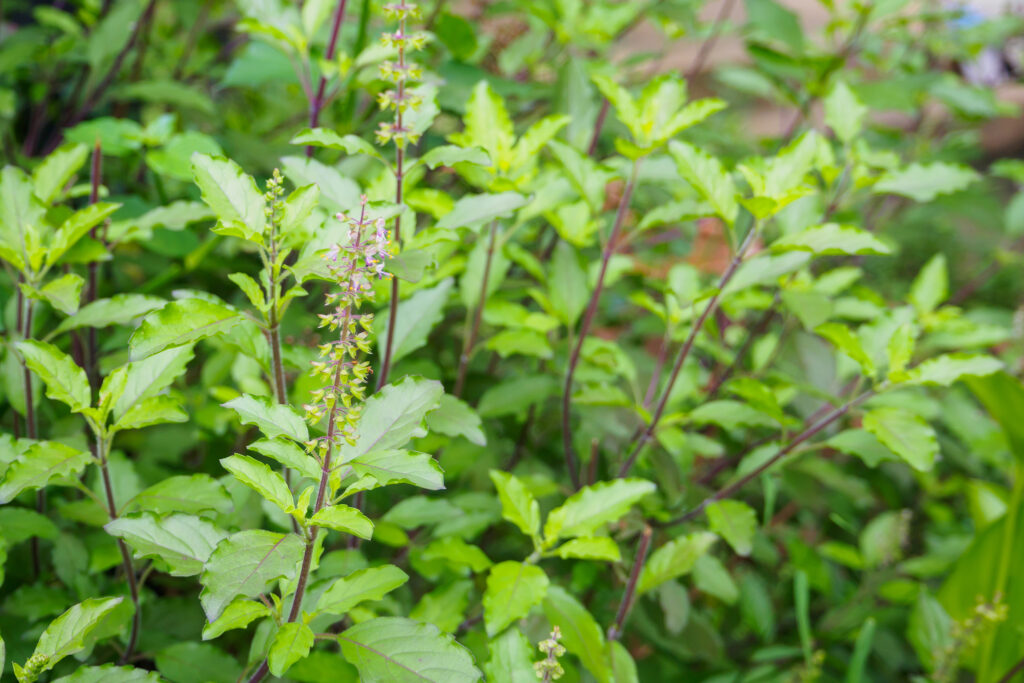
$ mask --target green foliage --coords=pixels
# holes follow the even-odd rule
[[[900,2],[823,2],[813,23],[791,2],[721,3],[722,15],[693,0],[509,0],[499,3],[398,3],[82,0],[6,5],[0,56],[0,264],[0,677],[73,682],[344,681],[832,681],[1007,681],[1024,650],[1024,590],[1014,578],[1024,559],[1024,394],[1020,316],[1024,165],[990,146],[991,120],[1020,118],[1001,90],[975,81],[976,66],[1019,38],[1022,22]],[[685,78],[671,69],[681,40],[692,59]]]

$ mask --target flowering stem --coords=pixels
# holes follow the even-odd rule
[[[696,339],[708,319],[717,309],[720,302],[722,292],[735,274],[743,260],[745,254],[758,232],[758,227],[755,223],[748,232],[732,260],[720,279],[715,293],[691,329],[677,356],[667,384],[653,413],[650,423],[643,431],[618,473],[619,478],[625,477],[635,462],[640,452],[653,435],[663,415],[673,388],[682,368],[692,349]]]
[[[644,526],[638,545],[634,564],[631,570],[625,593],[624,593],[617,612],[614,624],[609,628],[607,637],[610,642],[616,640],[621,636],[624,624],[635,600],[638,581],[649,551],[652,535],[652,530],[651,526]]]
[[[482,320],[482,316],[486,301],[490,274],[495,246],[497,227],[497,220],[491,222],[479,300],[472,314],[472,322],[467,328],[459,363],[456,382],[454,388],[454,397],[461,397],[464,387],[469,362],[475,346]]]
[[[610,261],[617,248],[625,217],[636,183],[640,165],[640,158],[634,161],[630,178],[621,197],[611,233],[603,249],[601,265],[595,286],[589,301],[569,359],[562,395],[562,413],[561,417],[563,449],[566,465],[572,485],[576,489],[580,487],[577,457],[572,448],[570,426],[571,397],[574,375],[579,362],[582,347],[592,325],[603,289]]]

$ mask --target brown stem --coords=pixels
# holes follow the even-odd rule
[[[649,384],[644,396],[643,405],[645,409],[649,406],[655,395],[658,387],[658,382],[666,361],[671,338],[671,327],[666,332],[661,341],[656,358],[655,364]]]
[[[536,404],[532,404],[529,408],[525,419],[521,427],[519,435],[517,439],[513,453],[508,462],[503,469],[510,472],[520,461],[525,450],[530,428],[531,428],[535,417],[536,408]]]
[[[832,409],[819,420],[806,428],[796,437],[759,466],[713,494],[707,497],[691,510],[663,525],[668,526],[680,524],[696,518],[704,512],[708,505],[729,496],[766,471],[772,466],[799,446],[819,433],[859,404],[874,395],[875,390],[869,390],[864,392],[840,406]]]
[[[142,29],[150,20],[155,10],[156,0],[149,0],[142,14],[133,26],[127,42],[115,58],[108,71],[97,85],[86,97],[82,104],[69,117],[67,125],[71,126],[83,120],[92,110],[98,104],[99,100],[115,79],[128,54],[138,40]]]
[[[392,362],[394,334],[399,304],[399,285],[398,278],[393,278],[392,282],[387,333],[386,337],[384,358],[381,368],[381,372],[377,384],[378,389],[387,383]],[[394,241],[400,248],[401,208],[403,200],[404,156],[404,149],[399,145],[396,156],[396,203],[399,207],[399,212],[395,218],[395,228]],[[398,109],[398,128],[402,128],[402,111]],[[403,85],[399,82],[399,97],[401,98]]]
[[[343,21],[347,0],[339,0],[334,15],[331,33],[325,57],[327,62],[333,61],[336,49],[341,26]],[[325,75],[321,75],[316,94],[309,104],[309,122],[310,128],[316,128],[319,123],[319,117],[325,102],[325,92],[328,79]],[[314,146],[306,146],[306,157],[313,157]]]
[[[141,626],[141,613],[138,584],[130,551],[122,539],[116,539],[122,559],[122,564],[129,590],[130,598],[134,606],[134,611],[129,639],[125,649],[120,658],[119,663],[123,665],[131,659],[137,643]],[[95,443],[98,450],[99,466],[108,509],[108,515],[111,521],[118,519],[118,512],[109,471],[108,463],[109,441],[103,438],[98,438]]]
[[[620,602],[613,626],[609,628],[607,637],[610,642],[616,640],[621,636],[623,627],[635,600],[638,581],[642,569],[646,561],[651,542],[652,530],[651,526],[644,526],[638,545],[635,560],[631,571],[626,589]]]
[[[588,156],[593,157],[596,153],[601,132],[605,123],[608,114],[610,109],[610,102],[604,98],[601,108],[595,121],[594,128],[590,142],[588,146]]]
[[[490,274],[495,246],[497,227],[497,220],[493,220],[490,227],[479,301],[473,311],[472,321],[465,339],[460,357],[456,381],[453,393],[456,398],[461,397],[468,369],[468,365],[475,346],[482,320],[482,316],[486,301]]]
[[[725,0],[721,6],[719,11],[715,18],[711,31],[703,42],[693,63],[686,76],[687,80],[691,80],[700,74],[718,39],[725,22],[730,15],[736,0]]]
[[[759,228],[755,224],[748,232],[729,265],[719,280],[716,293],[712,297],[692,328],[677,356],[667,384],[655,409],[650,422],[637,441],[632,451],[620,469],[618,477],[625,477],[632,467],[641,451],[653,434],[663,415],[675,383],[687,358],[691,352],[697,336],[704,326],[709,316],[717,309],[723,291],[735,274],[743,260],[745,253],[753,242]]]
[[[91,387],[94,392],[99,389],[98,355],[98,346],[97,331],[95,327],[90,327],[87,334],[85,358],[85,370]],[[91,157],[90,176],[91,187],[90,194],[90,204],[98,203],[102,178],[102,150],[99,138],[95,142]],[[88,264],[88,281],[85,293],[83,305],[97,300],[100,262],[93,261]],[[96,240],[98,227],[94,226],[90,231],[90,237]]]
[[[201,34],[209,14],[209,4],[203,3],[197,16],[190,29],[181,55],[172,73],[172,81],[180,81],[189,60]]]
[[[571,397],[574,375],[580,358],[582,347],[592,325],[603,290],[608,267],[618,245],[626,214],[636,183],[640,165],[640,158],[633,163],[631,176],[621,197],[612,230],[603,250],[601,264],[596,283],[590,298],[568,362],[561,403],[562,412],[561,417],[563,450],[566,465],[572,485],[576,490],[580,486],[577,457],[572,447],[570,428]]]
[[[1023,658],[1015,664],[1006,674],[999,679],[998,683],[1009,683],[1020,673],[1024,670],[1024,658]]]

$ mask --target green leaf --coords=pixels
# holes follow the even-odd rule
[[[65,404],[74,412],[81,412],[89,408],[91,401],[91,393],[88,380],[84,371],[68,356],[51,344],[31,340],[17,343],[16,347],[21,354],[28,368],[40,378],[46,387],[46,395]]]
[[[499,636],[490,640],[488,646],[490,658],[485,667],[486,679],[494,683],[536,683],[537,679],[536,672],[533,666],[534,648],[522,633],[516,629],[508,629]]]
[[[550,581],[542,569],[534,565],[510,561],[491,566],[483,598],[484,619],[488,636],[493,637],[514,621],[526,616],[532,608],[543,601]]]
[[[707,532],[694,532],[686,536],[677,537],[652,552],[643,568],[638,582],[637,593],[643,594],[667,581],[683,576],[692,570],[700,557],[704,555],[717,539],[717,535]]]
[[[266,437],[272,439],[284,436],[299,442],[304,442],[309,439],[308,428],[305,422],[290,406],[271,402],[264,397],[258,397],[244,394],[221,405],[233,410],[237,413],[242,424],[249,424],[257,426]]]
[[[135,552],[135,558],[156,557],[165,562],[170,568],[170,576],[189,576],[199,574],[215,547],[229,534],[211,523],[196,516],[178,513],[163,517],[147,512],[137,516],[120,517],[106,524],[103,528],[111,535],[124,540]]]
[[[696,424],[715,424],[728,429],[735,429],[745,427],[773,427],[777,425],[777,420],[771,416],[745,403],[732,400],[716,400],[699,405],[690,415],[690,419]]]
[[[338,579],[327,588],[316,603],[315,613],[320,614],[344,615],[362,602],[379,600],[408,581],[408,575],[396,566],[388,564],[383,566],[358,570],[345,577]]]
[[[137,294],[119,294],[107,299],[99,299],[83,306],[71,316],[61,321],[51,336],[67,331],[84,327],[103,328],[112,325],[125,325],[146,314],[165,305],[166,301],[157,297]]]
[[[262,243],[262,235],[266,228],[266,201],[252,177],[246,175],[235,162],[223,157],[216,157],[196,152],[192,157],[193,176],[202,193],[202,198],[215,213],[219,221],[217,229],[231,235],[242,237],[247,240]]]
[[[427,415],[426,422],[430,432],[443,434],[449,436],[463,436],[470,442],[479,446],[485,446],[487,442],[486,437],[482,429],[482,421],[475,411],[465,402],[449,394],[445,394],[441,398],[438,408]]]
[[[556,549],[556,554],[563,559],[581,559],[617,562],[622,559],[618,545],[609,537],[574,538],[563,544]]]
[[[431,169],[435,169],[439,166],[452,167],[460,163],[468,163],[486,167],[492,165],[491,159],[485,150],[479,147],[471,147],[467,148],[451,145],[443,145],[432,149],[421,157],[421,162]]]
[[[425,345],[431,331],[443,318],[443,310],[454,283],[453,278],[446,278],[432,288],[421,290],[408,299],[399,303],[397,317],[393,339],[393,363]],[[378,343],[387,337],[387,316],[380,316],[383,322],[377,335]]]
[[[927,360],[909,371],[909,382],[913,384],[933,385],[948,387],[962,379],[970,377],[984,377],[1000,371],[1004,366],[1002,362],[991,356],[959,354],[949,354],[940,356]]]
[[[721,535],[737,554],[744,557],[749,556],[752,550],[752,542],[757,529],[757,515],[751,507],[742,501],[730,500],[720,500],[707,505],[706,513],[711,531]]]
[[[453,536],[447,536],[437,541],[432,542],[428,547],[424,549],[420,557],[425,561],[442,561],[453,567],[468,567],[473,573],[479,573],[492,566],[492,562],[479,547],[467,543],[460,538]]]
[[[127,666],[118,666],[111,664],[99,666],[80,667],[72,674],[55,679],[52,683],[162,683],[162,679],[154,672]]]
[[[590,673],[601,683],[612,683],[612,672],[609,665],[604,635],[601,629],[585,607],[569,593],[558,585],[550,585],[543,603],[543,609],[552,627],[558,625],[563,635],[562,645],[571,653],[577,656]]]
[[[84,278],[74,273],[67,273],[50,281],[39,290],[39,294],[54,308],[69,316],[74,314],[79,308]]]
[[[81,168],[89,156],[90,150],[85,144],[71,144],[60,147],[45,158],[32,174],[33,192],[42,204],[49,205],[57,198],[70,180]]]
[[[237,533],[220,542],[204,566],[200,579],[203,588],[200,595],[200,601],[209,621],[213,622],[237,596],[254,597],[267,591],[271,584],[281,578],[291,580],[295,578],[304,547],[302,540],[294,534],[279,534],[261,530],[249,530]]]
[[[188,364],[194,356],[192,344],[167,349],[142,360],[132,362],[115,370],[106,378],[101,386],[99,397],[101,406],[111,406],[115,420],[119,419],[129,411],[151,397],[155,397],[171,385],[185,372]]]
[[[548,515],[544,528],[545,541],[550,544],[559,538],[589,536],[602,525],[617,520],[627,513],[634,504],[656,490],[656,486],[651,482],[639,479],[617,479],[609,482],[601,482],[581,489]]]
[[[948,296],[948,271],[945,256],[940,253],[931,258],[914,279],[907,299],[914,307],[919,314],[927,314],[935,310]]]
[[[189,514],[198,514],[204,512],[214,512],[227,513],[234,507],[223,485],[206,474],[172,476],[140,492],[125,507],[161,513],[183,512]]]
[[[442,229],[471,228],[476,228],[486,223],[507,215],[524,206],[528,202],[528,198],[518,193],[509,191],[497,194],[483,194],[466,196],[458,200],[452,210],[438,221],[437,227]]]
[[[827,446],[860,458],[868,467],[876,467],[881,462],[895,460],[893,453],[880,442],[873,434],[861,429],[851,429],[842,432],[832,437],[825,442]]]
[[[439,490],[444,488],[443,470],[432,455],[424,453],[417,453],[399,449],[389,449],[387,450],[377,450],[359,457],[348,463],[359,476],[371,476],[382,486],[397,483],[406,483],[430,490]]]
[[[587,304],[590,295],[585,272],[579,261],[578,252],[567,243],[559,241],[552,256],[548,279],[548,292],[553,312],[567,326],[574,327]]]
[[[819,255],[856,254],[888,254],[892,252],[888,246],[870,233],[852,226],[844,226],[834,223],[828,223],[793,234],[785,235],[772,243],[772,249],[777,252],[794,251],[806,251]]]
[[[314,514],[310,520],[311,524],[336,530],[368,540],[372,539],[373,531],[373,523],[361,512],[357,509],[346,505],[336,504],[324,508]]]
[[[244,319],[236,311],[224,305],[201,299],[191,298],[174,301],[157,310],[146,315],[138,329],[134,332],[129,341],[131,361],[141,360],[168,348],[190,344],[203,339],[226,332]]]
[[[873,378],[877,370],[873,360],[865,350],[859,338],[847,327],[839,323],[826,323],[814,328],[816,332],[830,342],[840,351],[844,353],[857,363],[867,377]]]
[[[290,514],[295,508],[295,503],[291,492],[282,475],[263,463],[248,456],[236,454],[219,460],[222,466],[241,482],[258,493],[261,497],[275,505],[286,514]]]
[[[0,484],[0,504],[7,503],[23,491],[30,489],[39,489],[51,484],[73,485],[73,479],[93,460],[90,454],[57,442],[49,441],[40,441],[32,444],[25,452],[18,455],[8,467]]]
[[[861,131],[868,110],[845,82],[837,80],[824,100],[825,122],[833,131],[838,139],[847,144],[851,143]]]
[[[58,262],[63,255],[94,227],[114,213],[122,205],[103,202],[99,202],[90,205],[76,212],[67,218],[58,228],[54,234],[46,254],[46,265],[52,265]]]
[[[51,622],[40,636],[31,659],[35,665],[29,678],[23,677],[20,667],[15,663],[15,672],[19,681],[32,680],[39,674],[51,669],[61,660],[85,649],[88,645],[88,637],[102,625],[106,617],[122,602],[124,598],[91,598],[75,605]]]
[[[358,135],[350,135],[341,136],[330,130],[320,127],[311,129],[307,128],[294,136],[290,142],[291,144],[300,145],[314,146],[344,151],[347,155],[364,154],[376,158],[381,158],[380,152],[371,144]]]
[[[272,616],[272,610],[262,602],[241,599],[234,601],[226,607],[222,613],[215,621],[204,626],[202,636],[203,641],[214,639],[229,630],[245,628],[254,620]]]
[[[281,626],[270,645],[268,656],[268,662],[270,673],[276,676],[283,676],[291,666],[308,655],[315,642],[315,635],[308,625],[302,623],[288,622]]]
[[[450,136],[451,141],[463,147],[480,147],[486,151],[492,164],[501,172],[509,170],[514,137],[513,125],[501,98],[490,86],[486,80],[481,80],[475,86],[466,107],[464,121],[465,127],[464,131]]]
[[[610,78],[602,74],[593,75],[593,80],[599,91],[613,106],[619,119],[633,134],[636,139],[644,135],[641,110],[633,96],[622,86]]]
[[[760,638],[762,642],[770,643],[775,634],[776,628],[775,609],[765,581],[759,574],[749,573],[742,576],[740,583],[740,610],[743,622]]]
[[[44,538],[50,540],[57,538],[59,533],[55,524],[47,517],[33,510],[9,506],[0,509],[0,546],[9,547],[31,538]]]
[[[316,185],[310,184],[296,189],[288,197],[284,204],[280,225],[282,243],[286,246],[298,249],[309,237],[304,227],[307,220],[318,205],[320,197],[320,190]]]
[[[672,140],[669,144],[669,149],[681,175],[713,208],[715,213],[731,225],[735,222],[739,208],[736,199],[737,191],[732,179],[718,160],[690,144]]]
[[[426,680],[448,683],[473,683],[481,679],[482,673],[475,667],[472,655],[451,636],[442,633],[434,626],[399,617],[379,617],[353,626],[337,636],[343,656],[358,669],[363,683],[419,683]]]
[[[373,451],[401,448],[412,438],[422,436],[426,433],[422,426],[425,415],[436,407],[443,393],[441,382],[410,376],[404,378],[397,384],[388,385],[366,401],[356,434],[357,439],[355,447],[344,443],[339,450],[338,464],[344,464]]]
[[[874,186],[873,191],[880,194],[894,194],[904,196],[921,203],[933,201],[937,196],[954,193],[965,189],[980,178],[978,173],[966,166],[941,162],[925,164],[914,163],[904,168],[886,173]]]
[[[1019,379],[1005,372],[998,372],[986,376],[966,379],[971,390],[993,418],[999,423],[1007,437],[1014,455],[1018,461],[1024,461],[1024,422],[1019,417],[1024,414],[1024,387]]]
[[[274,460],[284,466],[294,470],[305,477],[318,481],[321,475],[321,467],[315,458],[291,441],[283,439],[262,439],[250,444],[248,449]]]
[[[532,538],[537,536],[540,529],[540,512],[539,505],[533,495],[520,479],[509,473],[492,469],[489,473],[490,477],[496,488],[501,502],[503,518],[517,526],[523,533]]]
[[[186,641],[176,643],[157,652],[155,658],[156,667],[165,680],[177,683],[237,683],[243,673],[235,658],[216,648],[212,644]]]
[[[879,441],[912,467],[919,471],[929,471],[932,467],[939,450],[936,434],[930,425],[918,415],[902,409],[885,407],[874,409],[866,413],[863,418],[863,428],[877,437]]]
[[[319,188],[321,195],[321,205],[331,213],[342,212],[346,213],[360,206],[360,187],[351,179],[342,175],[337,169],[310,158],[290,156],[282,158],[283,172],[296,186],[305,186],[313,183]]]

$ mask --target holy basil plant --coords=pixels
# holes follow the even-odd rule
[[[996,121],[1019,117],[999,84],[1012,82],[1018,20],[890,0],[822,3],[812,16],[775,0],[711,3],[688,0],[508,0],[498,3],[194,0],[80,0],[6,5],[0,45],[0,263],[0,677],[43,682],[598,682],[960,681],[1010,683],[1024,673],[1024,591],[1014,574],[1024,563],[1024,409],[1021,251],[1024,164],[991,145]]]

